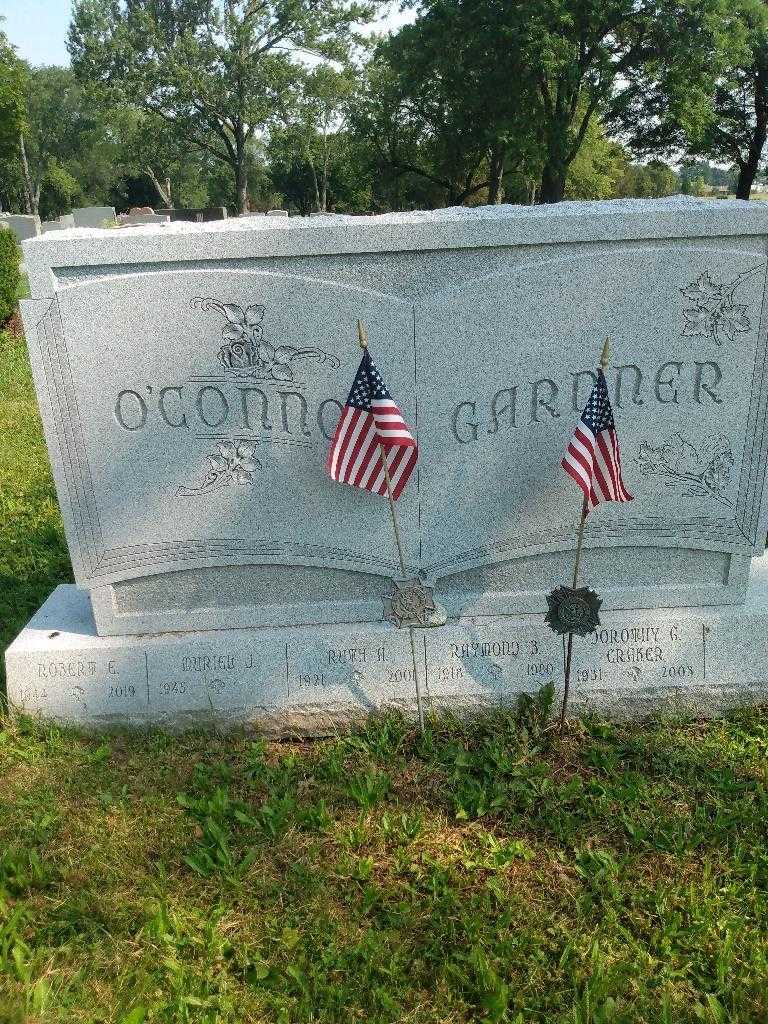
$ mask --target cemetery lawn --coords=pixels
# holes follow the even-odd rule
[[[499,715],[468,725],[433,721],[425,740],[395,716],[375,721],[359,736],[309,743],[266,743],[248,736],[122,734],[93,738],[0,717],[0,1022],[212,1024],[403,1024],[673,1024],[766,1022],[768,1015],[768,710],[744,712],[716,722],[612,726],[591,720],[574,725],[562,742],[542,727],[541,710],[534,701],[517,716]],[[0,616],[4,646],[69,568],[22,341],[0,335]]]

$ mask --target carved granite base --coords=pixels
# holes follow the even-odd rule
[[[415,715],[415,692],[409,632],[386,623],[230,630],[109,637],[97,636],[86,591],[60,585],[6,652],[9,703],[14,708],[43,718],[90,728],[157,725],[167,728],[244,726],[273,735],[326,735],[352,727],[373,711],[393,707]],[[768,558],[755,560],[746,603],[738,607],[606,612],[597,633],[574,642],[574,712],[590,709],[620,720],[662,711],[707,717],[737,706],[768,701]],[[550,679],[562,685],[563,645],[538,615],[452,619],[445,627],[415,631],[419,679],[429,707],[465,710],[514,703],[522,692],[533,692]]]

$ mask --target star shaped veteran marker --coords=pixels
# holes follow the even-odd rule
[[[560,586],[547,595],[548,610],[545,621],[556,634],[561,635],[572,633],[583,637],[593,632],[599,624],[599,613],[602,601],[596,592],[587,587],[575,588]]]

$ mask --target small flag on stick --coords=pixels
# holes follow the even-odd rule
[[[349,395],[330,446],[326,467],[331,478],[388,498],[391,518],[403,579],[408,575],[395,503],[410,478],[418,458],[418,446],[398,407],[389,393],[368,351],[368,338],[361,320],[357,320],[358,338],[363,355]],[[426,732],[413,625],[409,623],[409,629],[419,725],[422,735]]]
[[[561,463],[562,467],[574,480],[584,493],[586,513],[602,502],[627,502],[633,500],[623,481],[618,440],[604,372],[601,367],[597,372],[597,380]]]
[[[391,492],[392,500],[397,500],[408,482],[418,459],[418,447],[399,409],[387,389],[366,347],[345,406],[343,410],[330,447],[326,468],[332,479],[384,496]]]

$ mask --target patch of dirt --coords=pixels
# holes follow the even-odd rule
[[[6,323],[4,328],[9,334],[15,338],[19,338],[23,336],[23,326],[18,308]]]

